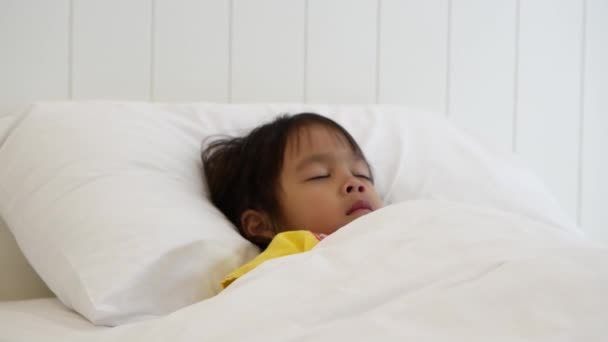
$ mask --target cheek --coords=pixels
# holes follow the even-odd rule
[[[382,200],[378,192],[376,190],[374,193],[376,198],[378,202],[378,203],[382,204]]]
[[[298,212],[309,215],[312,215],[331,210],[335,205],[332,200],[330,196],[323,192],[319,191],[303,191],[294,196],[293,197],[293,201],[290,202],[297,208],[295,208]]]
[[[372,194],[370,195],[370,199],[373,203],[372,202],[372,206],[376,208],[380,208],[384,205],[383,202],[375,188],[372,188]]]
[[[296,188],[294,192],[291,188],[292,191],[286,192],[285,196],[281,202],[281,207],[285,222],[290,227],[284,227],[287,229],[303,229],[302,225],[308,223],[309,219],[314,213],[314,207],[317,202],[314,195],[309,191],[302,191]]]
[[[317,191],[302,191],[289,197],[284,203],[284,212],[286,215],[285,219],[291,227],[285,227],[285,229],[302,229],[315,230],[323,229],[336,224],[336,213],[341,211],[338,205],[332,198],[325,193]]]

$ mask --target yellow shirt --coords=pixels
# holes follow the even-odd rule
[[[246,264],[237,269],[224,278],[221,284],[222,288],[226,288],[234,281],[267,260],[279,257],[308,251],[317,245],[317,243],[326,236],[323,234],[317,234],[304,230],[298,230],[296,231],[288,231],[277,234],[265,250],[255,258]]]

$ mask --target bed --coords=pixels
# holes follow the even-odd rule
[[[0,214],[22,253],[42,284],[34,291],[52,291],[52,297],[0,302],[0,340],[5,341],[243,341],[427,340],[506,341],[604,341],[608,335],[608,247],[588,238],[560,207],[544,185],[518,157],[461,130],[440,115],[402,106],[366,105],[159,103],[116,101],[40,102],[5,122],[0,151]],[[360,143],[374,169],[385,207],[358,219],[334,233],[309,252],[268,261],[222,291],[218,285],[222,277],[260,252],[241,236],[209,202],[201,172],[200,144],[219,134],[241,134],[277,114],[315,111],[339,121]]]
[[[502,341],[606,341],[608,337],[607,211],[602,207],[608,191],[607,117],[607,2],[599,0],[541,1],[264,0],[196,1],[14,1],[0,6],[0,341],[339,341],[343,340]],[[238,135],[277,114],[313,111],[334,118],[353,134],[371,161],[385,207],[356,221],[325,239],[313,251],[269,261],[222,291],[219,283],[223,276],[261,252],[238,234],[232,225],[210,203],[201,170],[200,151],[207,138],[220,134]]]

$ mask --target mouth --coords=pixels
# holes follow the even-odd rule
[[[368,202],[363,200],[358,200],[360,201],[356,201],[346,213],[346,215],[351,215],[361,211],[365,211],[369,212],[373,211],[372,207],[371,206]]]

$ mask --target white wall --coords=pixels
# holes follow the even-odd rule
[[[204,0],[0,0],[0,115],[21,108],[30,101],[60,99],[117,99],[167,101],[378,103],[404,104],[441,112],[460,125],[522,155],[543,178],[564,207],[589,232],[608,241],[608,214],[601,204],[608,195],[608,155],[608,25],[608,0]]]

